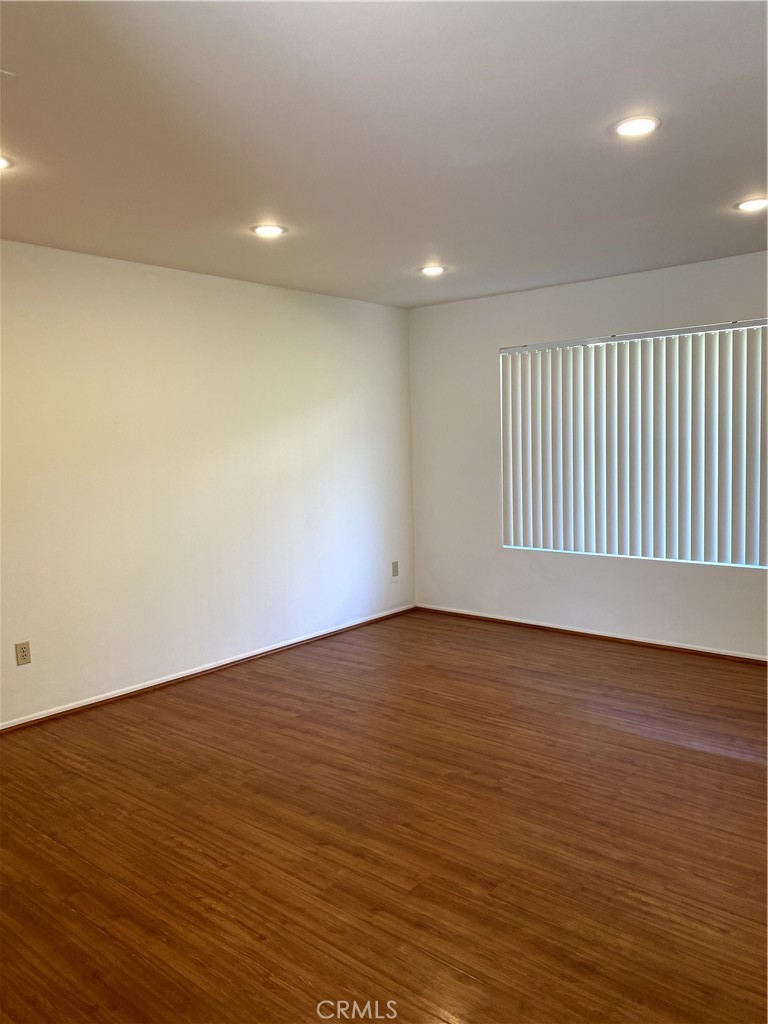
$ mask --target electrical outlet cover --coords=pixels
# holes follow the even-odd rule
[[[16,661],[18,666],[29,664],[31,661],[31,649],[29,641],[19,643],[15,644]]]

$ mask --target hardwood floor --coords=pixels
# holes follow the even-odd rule
[[[765,747],[764,668],[720,659],[417,611],[196,679],[10,733],[1,742],[3,778],[2,1002],[4,1022],[317,1023],[319,1001],[377,1002],[381,1018],[392,999],[402,1024],[565,1024],[569,1022],[765,1022]]]

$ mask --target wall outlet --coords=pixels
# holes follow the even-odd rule
[[[393,578],[399,576],[399,561],[392,561],[391,566],[391,574]]]
[[[21,666],[31,663],[31,649],[29,640],[15,644],[16,661],[17,665]]]

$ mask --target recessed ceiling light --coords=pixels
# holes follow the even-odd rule
[[[267,239],[273,239],[279,237],[285,233],[286,229],[280,225],[272,224],[262,224],[252,227],[251,230],[258,236]]]
[[[442,275],[445,271],[446,267],[439,265],[427,265],[419,269],[423,275],[430,277],[436,277]]]
[[[618,135],[629,137],[639,137],[649,134],[659,127],[661,123],[660,119],[654,116],[648,115],[643,115],[624,120],[617,124],[614,129]]]
[[[0,170],[8,168],[12,166],[12,161],[5,157],[0,156]]]
[[[768,208],[768,198],[762,197],[745,200],[736,204],[736,208],[743,212],[756,212],[764,210]]]

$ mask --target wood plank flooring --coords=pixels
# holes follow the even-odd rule
[[[317,1024],[320,1000],[377,1003],[381,1017],[392,999],[402,1024],[560,1024],[586,1022],[751,1024],[765,1021],[765,671],[758,665],[417,611],[186,682],[10,733],[2,738],[2,1021],[20,1022]]]

